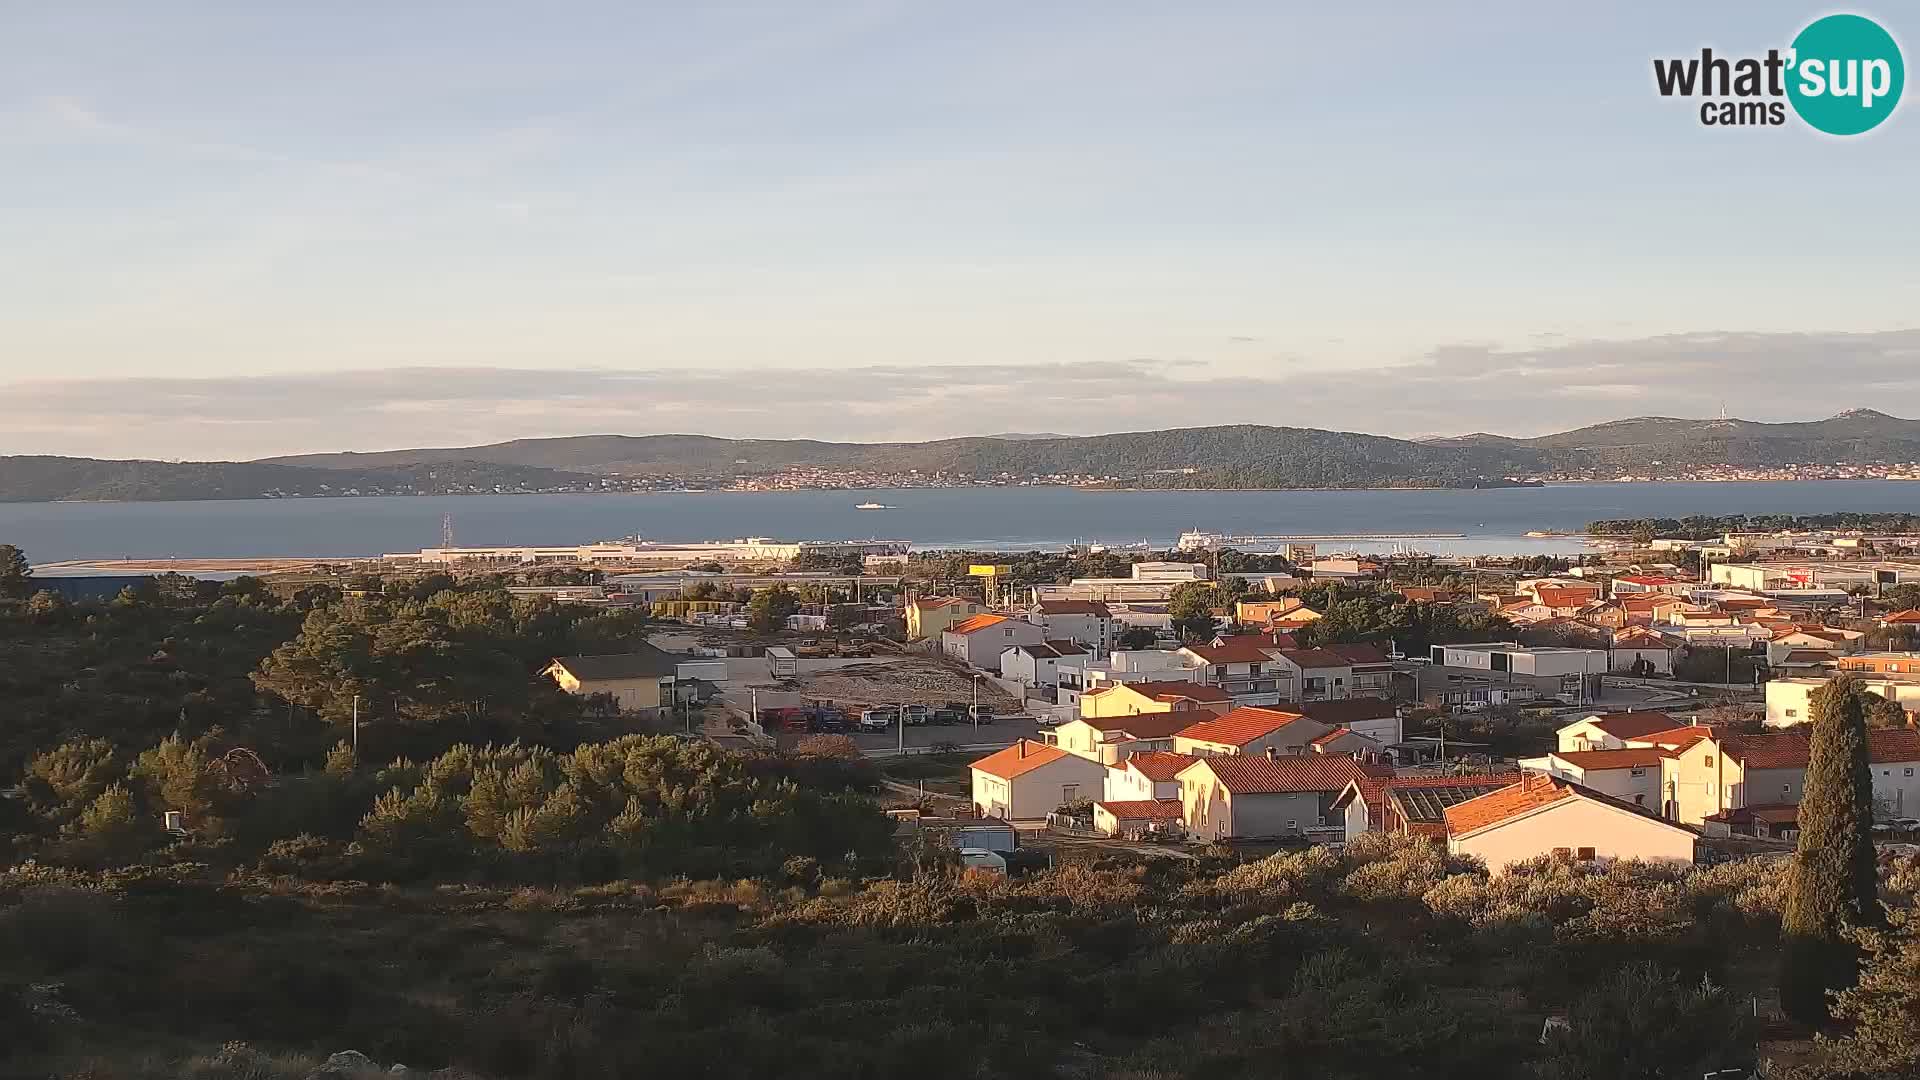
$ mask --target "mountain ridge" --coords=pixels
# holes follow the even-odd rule
[[[1852,409],[1821,420],[1771,423],[1728,418],[1631,417],[1540,436],[1516,437],[1485,433],[1417,440],[1310,428],[1238,424],[1079,436],[994,434],[914,442],[846,443],[809,439],[737,439],[695,434],[599,434],[511,440],[478,446],[288,455],[236,462],[172,462],[37,456],[0,457],[0,501],[224,499],[323,494],[426,494],[507,491],[636,490],[662,486],[723,486],[797,470],[813,470],[818,485],[863,486],[867,478],[937,482],[1010,482],[1061,478],[1113,486],[1214,489],[1507,486],[1527,476],[1595,474],[1657,463],[1667,467],[1901,463],[1920,461],[1920,423],[1871,409]]]

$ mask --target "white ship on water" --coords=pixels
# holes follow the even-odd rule
[[[895,508],[889,505],[875,502],[867,502],[856,504],[855,509],[860,510],[883,510]]]

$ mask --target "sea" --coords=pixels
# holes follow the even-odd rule
[[[1587,483],[1477,490],[1116,491],[1045,487],[329,498],[229,501],[0,503],[0,542],[21,546],[35,564],[72,560],[366,557],[439,545],[445,516],[461,546],[567,545],[635,536],[662,541],[700,541],[754,536],[787,540],[873,538],[907,540],[919,548],[1046,549],[1077,543],[1168,548],[1187,530],[1262,536],[1387,534],[1373,541],[1321,540],[1320,549],[1383,552],[1408,549],[1440,554],[1565,554],[1587,549],[1580,536],[1527,537],[1529,531],[1577,532],[1594,519],[1745,513],[1899,512],[1920,510],[1920,481],[1832,481]],[[855,509],[870,501],[888,509]]]

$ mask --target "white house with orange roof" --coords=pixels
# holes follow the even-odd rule
[[[1636,712],[1619,712],[1590,715],[1557,729],[1557,749],[1562,752],[1625,748],[1633,738],[1679,727],[1679,722],[1665,712],[1649,710]]]
[[[1174,748],[1174,734],[1193,722],[1195,714],[1190,711],[1175,712],[1154,712],[1108,717],[1083,717],[1061,724],[1043,736],[1047,744],[1106,765],[1124,764],[1134,753],[1171,752]]]
[[[1655,675],[1671,675],[1680,644],[1645,626],[1629,626],[1612,633],[1609,646],[1610,670],[1616,672]]]
[[[1022,739],[1013,745],[971,763],[972,800],[979,815],[1012,821],[1041,819],[1064,804],[1096,799],[1103,793],[1106,769],[1099,763],[1038,742]]]
[[[1878,619],[1878,624],[1881,628],[1890,629],[1920,629],[1920,609],[1910,608],[1885,614]]]
[[[983,613],[969,617],[947,628],[941,635],[942,654],[974,668],[999,672],[1001,653],[1008,647],[1020,645],[1039,645],[1044,639],[1044,631],[1036,624],[999,615]]]
[[[1175,798],[1179,795],[1178,773],[1196,760],[1193,756],[1164,751],[1150,751],[1131,755],[1119,763],[1108,767],[1102,798],[1111,801],[1136,801]]]
[[[1480,858],[1494,875],[1502,873],[1512,864],[1551,855],[1587,860],[1636,859],[1653,863],[1692,864],[1699,835],[1691,828],[1663,819],[1654,813],[1559,776],[1536,772],[1509,786],[1444,808],[1449,852]]]

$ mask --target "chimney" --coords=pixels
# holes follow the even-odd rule
[[[1278,749],[1271,745],[1266,748],[1265,753],[1268,760],[1277,760],[1278,756]]]
[[[1027,741],[1023,738],[1018,740],[1018,758],[1024,758],[1027,753]]]

